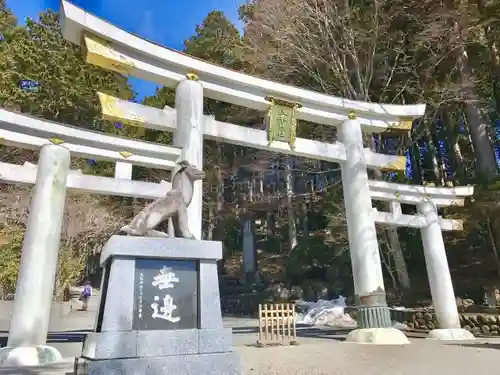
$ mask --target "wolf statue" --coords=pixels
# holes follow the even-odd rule
[[[186,161],[179,162],[180,168],[174,176],[172,180],[172,189],[163,197],[149,204],[136,215],[129,224],[122,227],[120,232],[133,236],[160,237],[173,237],[177,234],[184,238],[194,239],[193,234],[189,231],[188,224],[187,208],[192,201],[195,181],[201,180],[205,177],[205,173]],[[174,232],[169,234],[155,229],[161,224],[168,220]]]

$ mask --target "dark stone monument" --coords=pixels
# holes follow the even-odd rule
[[[190,240],[182,238],[168,238],[113,236],[103,248],[100,264],[104,271],[101,292],[101,299],[94,332],[86,336],[81,357],[75,361],[75,374],[103,375],[108,374],[121,375],[150,374],[186,375],[190,374],[203,375],[241,375],[239,355],[232,351],[232,330],[223,328],[221,315],[217,267],[217,262],[222,256],[222,246],[220,242]]]
[[[134,317],[132,326],[133,330],[161,330],[196,329],[198,325],[198,269],[196,261],[171,260],[167,261],[152,259],[136,258],[135,264],[134,307]],[[169,304],[173,310],[169,313]],[[167,309],[162,313],[161,308]],[[148,314],[148,310],[153,313]]]
[[[243,251],[243,266],[244,282],[247,283],[259,282],[257,251],[255,227],[255,219],[253,213],[247,212],[242,215],[240,222],[241,222],[241,235]]]

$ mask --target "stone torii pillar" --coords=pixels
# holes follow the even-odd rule
[[[186,160],[197,168],[203,170],[203,86],[198,80],[198,76],[194,74],[190,73],[185,75],[187,79],[180,82],[176,90],[175,105],[177,116],[177,127],[174,133],[173,142],[174,146],[182,147],[182,159]],[[188,221],[189,229],[196,239],[202,239],[202,181],[196,181],[194,184],[194,191],[192,200],[187,209],[188,213]],[[172,170],[172,175],[176,173],[179,168]],[[169,233],[172,229],[173,228],[169,228]]]
[[[443,340],[474,340],[473,334],[466,330],[461,328],[450,271],[446,254],[442,232],[444,230],[450,231],[461,230],[463,226],[461,220],[449,219],[444,219],[438,215],[437,206],[464,206],[464,197],[474,194],[471,186],[451,188],[442,188],[406,185],[381,181],[370,181],[370,194],[373,199],[387,200],[391,202],[391,212],[379,212],[373,208],[375,222],[393,226],[411,227],[420,229],[430,289],[439,328],[431,331],[428,337]],[[403,214],[401,210],[401,203],[416,205],[418,213],[414,215]]]
[[[372,212],[372,207],[367,170],[364,158],[361,126],[355,115],[351,113],[348,119],[340,127],[339,132],[346,151],[346,161],[341,164],[345,206],[348,228],[348,234],[355,293],[355,301],[358,312],[357,319],[359,328],[349,333],[346,341],[380,344],[405,344],[409,342],[405,335],[400,331],[391,327],[390,311],[387,305],[380,257],[375,224]]]
[[[53,144],[42,146],[38,162],[37,174],[30,206],[28,222],[23,242],[14,305],[11,317],[7,347],[0,348],[0,364],[8,366],[35,366],[56,362],[62,359],[60,353],[54,348],[46,345],[58,258],[60,240],[66,195],[66,183],[70,166],[70,152],[67,148]]]
[[[421,228],[421,235],[430,289],[435,312],[440,328],[432,330],[429,334],[429,338],[444,340],[473,340],[475,336],[470,332],[461,328],[454,290],[449,267],[437,210],[436,205],[431,201],[420,203],[417,207],[418,211],[426,220],[428,226]]]

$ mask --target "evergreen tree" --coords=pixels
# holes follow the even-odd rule
[[[236,28],[221,11],[213,11],[207,15],[202,24],[196,27],[196,35],[185,41],[185,47],[184,52],[207,61],[229,68],[237,70],[242,69],[241,43],[239,31]]]
[[[24,27],[15,27],[15,20],[2,1],[0,13],[0,27],[5,39],[0,44],[0,106],[44,118],[85,127],[102,128],[103,122],[99,120],[101,112],[96,91],[107,91],[116,96],[128,99],[134,97],[125,77],[90,65],[85,62],[81,48],[71,44],[63,39],[58,20],[58,14],[49,10],[40,14],[39,21],[29,19]]]

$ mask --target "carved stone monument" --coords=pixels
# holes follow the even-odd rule
[[[259,281],[257,250],[255,228],[255,219],[252,213],[246,212],[241,217],[241,233],[243,252],[243,274],[245,283],[253,283]]]
[[[103,249],[100,262],[104,272],[100,304],[94,332],[86,336],[81,357],[75,361],[75,374],[109,374],[132,375],[138,374],[205,375],[241,375],[239,355],[232,351],[232,329],[223,328],[222,321],[216,262],[223,256],[221,242],[189,240],[182,238],[165,238],[122,236],[112,236]]]

